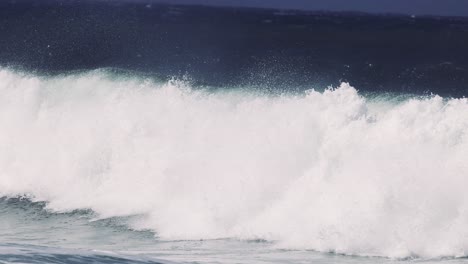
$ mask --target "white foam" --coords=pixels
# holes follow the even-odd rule
[[[38,200],[48,201],[48,208],[57,212],[89,207],[103,217],[141,214],[141,218],[133,227],[154,229],[163,239],[201,239],[226,237],[259,238],[277,241],[279,247],[312,249],[350,254],[401,257],[416,255],[427,257],[467,255],[468,239],[468,99],[445,99],[436,97],[393,103],[366,100],[347,84],[322,93],[311,91],[301,96],[259,96],[240,92],[222,93],[191,90],[187,83],[174,81],[161,84],[139,78],[115,79],[108,74],[100,72],[50,78],[24,75],[3,69],[0,73],[0,195],[29,195]]]

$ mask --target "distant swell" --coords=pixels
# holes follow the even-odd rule
[[[127,77],[102,71],[55,77],[41,77],[0,69],[0,196],[26,195],[36,201],[47,201],[47,209],[64,212],[80,209],[91,209],[102,218],[133,215],[142,215],[130,224],[133,229],[152,229],[163,239],[202,239],[217,238],[264,239],[275,242],[278,247],[290,249],[309,249],[349,254],[396,257],[420,256],[424,257],[467,256],[468,246],[468,100],[432,97],[397,100],[389,96],[365,98],[347,84],[323,92],[309,91],[301,95],[287,94],[281,95],[248,93],[240,89],[211,91],[191,88],[187,82],[173,81],[163,83],[139,77]]]

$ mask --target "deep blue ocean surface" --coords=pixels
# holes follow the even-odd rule
[[[355,13],[167,5],[148,1],[0,0],[0,263],[390,263],[466,263],[468,255],[468,40],[468,18]]]

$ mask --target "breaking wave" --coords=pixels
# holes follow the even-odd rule
[[[220,238],[263,239],[273,241],[281,248],[304,249],[370,256],[407,257],[467,256],[468,247],[468,100],[438,97],[414,97],[398,100],[393,96],[364,97],[348,84],[321,92],[310,90],[302,94],[266,94],[245,92],[241,89],[208,90],[192,88],[188,82],[178,81],[161,82],[140,77],[114,75],[102,70],[52,77],[43,77],[0,69],[0,196],[26,196],[35,201],[46,201],[48,210],[66,212],[78,209],[91,209],[101,218],[138,215],[129,225],[134,229],[150,229],[163,239],[203,239]]]

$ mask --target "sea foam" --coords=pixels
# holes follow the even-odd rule
[[[388,96],[377,99],[364,98],[348,84],[321,92],[311,90],[301,95],[261,95],[238,90],[230,91],[210,91],[191,88],[187,82],[179,81],[160,82],[137,77],[120,77],[101,71],[54,77],[42,77],[1,69],[0,74],[0,196],[26,196],[39,201],[47,201],[48,210],[65,212],[77,209],[91,209],[102,218],[119,216],[138,215],[131,228],[152,230],[163,239],[209,239],[216,238],[263,239],[274,241],[278,247],[290,249],[310,249],[348,254],[395,257],[419,256],[424,257],[467,256],[468,246],[468,99],[446,99],[436,96],[394,102]]]

